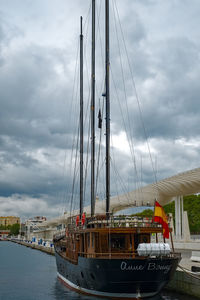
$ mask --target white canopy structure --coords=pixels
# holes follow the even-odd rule
[[[162,206],[168,203],[173,200],[173,198],[180,196],[184,196],[200,192],[200,168],[195,168],[197,169],[190,170],[165,179],[160,181],[156,183],[150,184],[146,186],[141,188],[122,195],[111,197],[110,206],[110,211],[114,213],[130,207],[139,206],[153,206],[156,198]],[[45,222],[43,222],[43,226],[52,226],[58,224],[67,223],[67,220],[70,215],[71,214],[67,213],[62,216]],[[104,199],[103,201],[96,201],[95,212],[98,214],[105,213],[106,203]],[[90,215],[90,206],[84,207],[84,211],[88,215]],[[79,214],[79,210],[75,210],[71,215],[71,216]]]
[[[162,205],[169,203],[174,198],[178,196],[184,196],[194,194],[200,192],[200,167],[192,170],[184,172],[160,181],[130,192],[126,194],[111,198],[110,209],[113,213],[129,207],[138,206],[149,205],[153,206],[155,199]],[[96,204],[97,211],[100,204]]]

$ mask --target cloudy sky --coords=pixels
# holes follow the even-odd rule
[[[80,15],[84,17],[85,59],[84,65],[85,131],[86,136],[89,117],[87,113],[88,100],[90,96],[89,80],[90,76],[90,19],[90,1],[50,0],[0,0],[0,7],[0,172],[0,215],[18,215],[23,218],[38,215],[44,215],[50,218],[62,213],[64,209],[68,209],[75,161],[71,151],[72,145],[76,145],[76,140],[78,113],[78,65],[77,61]],[[200,152],[200,132],[199,127],[200,101],[200,0],[116,0],[111,2],[111,84],[112,174],[112,195],[122,192],[125,188],[130,189],[153,182],[156,174],[158,180],[199,166]],[[97,24],[96,28],[97,44],[97,73],[96,77],[97,115],[99,106],[103,105],[102,95],[104,82],[103,50],[104,46],[103,34],[104,30],[103,15],[104,1],[97,1]],[[98,194],[100,198],[104,198],[104,154],[100,155]],[[104,148],[104,125],[102,131],[102,151]],[[87,136],[85,142],[85,160],[86,162]],[[96,136],[98,149],[99,130]],[[75,169],[77,183],[78,174]]]

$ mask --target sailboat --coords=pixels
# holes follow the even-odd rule
[[[91,141],[92,139],[91,151],[93,155],[91,159],[91,211],[90,215],[85,216],[83,205],[83,76],[83,47],[82,18],[81,19],[80,48],[80,208],[78,213],[69,217],[67,221],[66,229],[64,234],[54,236],[54,244],[58,278],[68,287],[80,293],[90,295],[115,299],[132,299],[140,297],[150,297],[159,293],[172,277],[180,260],[180,254],[174,252],[164,240],[158,243],[157,234],[163,234],[163,225],[144,218],[139,219],[135,217],[113,215],[110,211],[110,97],[109,74],[110,61],[109,54],[109,0],[105,0],[105,72],[106,70],[105,83],[106,121],[106,205],[104,214],[95,213],[94,184],[94,120],[95,116],[93,111],[91,117]],[[92,41],[93,46],[92,55],[92,75],[95,69],[94,32],[95,0],[92,0],[92,14],[93,18]],[[92,98],[91,107],[94,107],[94,76],[92,76]],[[158,208],[159,212],[163,212],[162,208]],[[156,237],[156,242],[151,240]],[[169,231],[171,235],[171,229]]]

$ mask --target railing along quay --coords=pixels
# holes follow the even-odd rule
[[[53,247],[48,247],[43,245],[39,245],[35,243],[33,243],[29,241],[23,241],[15,239],[10,240],[10,241],[27,247],[34,249],[39,250],[48,254],[55,255],[54,251],[54,247],[52,246]]]

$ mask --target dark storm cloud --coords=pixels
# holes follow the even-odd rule
[[[156,74],[153,85],[149,92],[149,99],[145,99],[145,105],[143,109],[145,123],[147,127],[148,132],[151,137],[162,137],[164,136],[174,138],[174,139],[187,136],[192,137],[199,134],[198,126],[199,112],[199,99],[200,87],[198,83],[198,79],[200,75],[200,70],[199,65],[200,59],[198,47],[191,40],[178,38],[176,40],[172,39],[168,39],[159,50],[158,60],[155,66]]]
[[[76,67],[77,41],[79,34],[79,18],[83,13],[85,22],[90,1],[65,2],[61,1],[55,5],[55,1],[28,1],[24,0],[19,3],[15,1],[3,1],[1,5],[0,24],[0,105],[0,206],[1,214],[15,214],[32,215],[41,213],[51,216],[58,215],[60,202],[71,198],[71,185],[73,181],[73,167],[76,159],[71,156],[71,146],[78,144],[74,136],[78,130],[78,103],[79,85],[73,81]],[[193,6],[187,1],[160,2],[155,0],[135,1],[116,1],[120,17],[129,57],[128,62],[118,21],[117,26],[121,55],[120,59],[115,27],[112,27],[111,60],[111,126],[115,141],[119,140],[118,146],[112,148],[112,195],[123,192],[125,187],[131,189],[154,181],[155,177],[152,170],[152,163],[158,179],[160,179],[197,166],[199,159],[199,99],[200,91],[199,44],[198,33],[199,19],[195,12],[199,10],[197,1]],[[97,41],[97,70],[97,99],[102,97],[105,67],[101,65],[101,49],[104,49],[104,42]],[[130,62],[143,115],[143,120],[152,153],[152,162],[150,161],[143,128],[139,113],[134,89],[129,68]],[[105,165],[105,157],[103,153],[100,160],[99,193],[100,199],[105,197],[105,175],[103,170]],[[90,80],[90,58],[84,62],[84,69],[89,68],[84,80],[85,90],[85,103],[90,98],[88,84]],[[124,128],[123,121],[127,130],[128,140],[133,142],[135,158],[128,150],[128,143],[121,138]],[[90,33],[84,32],[85,43],[90,47]],[[84,149],[86,158],[88,140],[86,136]],[[128,110],[124,94],[124,83],[127,97]],[[99,132],[97,131],[95,140],[99,142]],[[111,24],[115,26],[115,20],[111,16]],[[104,18],[99,28],[104,29]],[[78,171],[76,171],[76,182],[78,184]],[[123,66],[123,77],[121,73],[121,61]],[[76,183],[75,193],[78,195],[78,188]],[[122,108],[124,120],[120,117]],[[90,198],[87,190],[86,201]],[[111,5],[111,12],[116,9]],[[85,119],[88,124],[89,114]],[[85,125],[85,136],[88,130]],[[89,48],[87,55],[91,53]]]
[[[9,136],[21,142],[28,144],[32,147],[36,146],[53,145],[60,147],[65,147],[63,135],[71,131],[70,124],[65,128],[63,128],[64,118],[68,118],[67,113],[63,113],[66,109],[66,101],[69,93],[65,86],[60,85],[59,80],[59,76],[55,71],[55,65],[61,62],[56,58],[59,54],[49,49],[45,49],[32,46],[14,54],[1,68],[0,79],[1,98],[0,125],[0,134]]]

